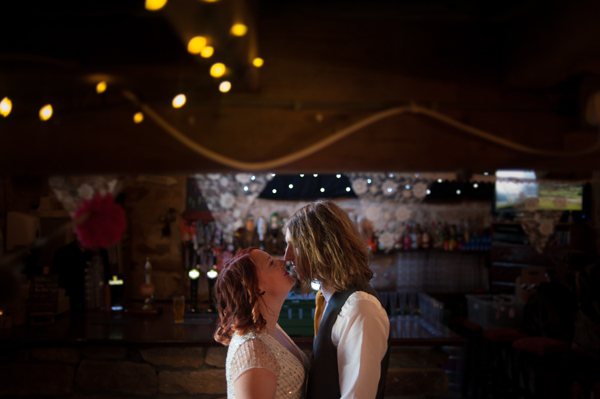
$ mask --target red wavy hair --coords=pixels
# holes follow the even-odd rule
[[[214,294],[216,299],[218,313],[220,317],[219,325],[214,335],[215,341],[228,346],[235,331],[242,335],[254,329],[260,333],[267,325],[259,310],[259,297],[260,299],[257,268],[250,256],[251,251],[257,248],[247,248],[237,253],[224,267],[220,272],[214,287]]]

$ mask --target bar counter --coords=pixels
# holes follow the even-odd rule
[[[26,345],[42,346],[85,344],[107,345],[112,344],[164,345],[173,346],[183,345],[188,346],[220,346],[213,338],[217,323],[217,315],[206,313],[191,316],[187,314],[183,324],[174,323],[172,307],[169,303],[159,303],[155,306],[162,311],[157,315],[143,315],[127,312],[109,314],[102,312],[90,312],[83,314],[60,315],[51,324],[27,326],[17,326],[10,329],[0,330],[0,340],[6,343],[11,342]],[[391,316],[390,320],[391,326],[391,345],[396,346],[454,346],[463,344],[464,340],[445,326],[438,323],[435,325],[417,316]],[[292,336],[295,342],[303,348],[311,348],[313,336]]]

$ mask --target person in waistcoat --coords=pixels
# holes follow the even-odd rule
[[[389,346],[390,326],[389,319],[376,293],[369,283],[373,275],[369,267],[369,254],[365,240],[344,210],[330,200],[314,202],[298,210],[286,223],[286,250],[284,260],[292,262],[299,280],[306,284],[318,279],[321,287],[317,295],[317,307],[315,313],[315,334],[306,397],[311,399],[354,398],[366,399],[383,398],[390,351]]]

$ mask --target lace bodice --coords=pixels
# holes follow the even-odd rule
[[[308,360],[305,354],[294,344],[297,350],[302,354],[302,364],[298,358],[265,331],[260,333],[252,331],[244,335],[234,334],[229,345],[226,363],[227,395],[228,399],[234,399],[235,395],[233,387],[234,381],[244,372],[253,368],[264,368],[273,372],[277,378],[277,383],[275,399],[304,399],[308,370]],[[281,328],[277,326],[284,335],[289,338]]]

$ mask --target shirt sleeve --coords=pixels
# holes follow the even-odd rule
[[[332,330],[332,340],[337,349],[338,368],[341,399],[351,399],[355,398],[368,399],[376,397],[381,371],[381,362],[387,350],[389,330],[389,318],[376,297],[364,292],[356,292],[351,295],[342,308]]]
[[[242,374],[249,369],[258,368],[266,369],[274,373],[277,378],[279,376],[280,368],[279,364],[275,356],[267,345],[260,338],[254,338],[247,340],[238,347],[232,360],[230,371],[233,383]]]

